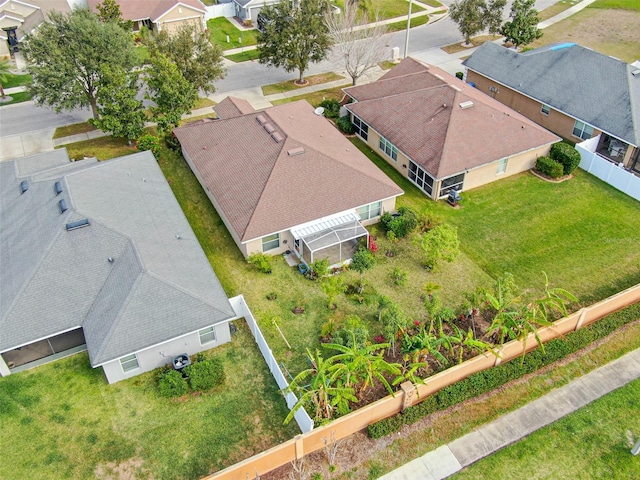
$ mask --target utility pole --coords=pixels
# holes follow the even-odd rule
[[[407,24],[407,28],[405,41],[404,58],[407,58],[408,54],[409,44],[409,33],[411,21],[412,5],[412,0],[409,0],[409,6]]]

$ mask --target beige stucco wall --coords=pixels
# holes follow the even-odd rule
[[[494,162],[471,170],[466,173],[463,190],[466,191],[506,177],[532,169],[537,158],[548,154],[552,145],[548,145],[522,153],[521,154],[508,157],[506,172],[498,174],[497,172],[500,160]]]
[[[373,150],[405,177],[408,177],[408,165],[409,165],[407,157],[398,150],[397,161],[395,161],[379,149],[380,135],[369,126],[368,138],[367,143]]]
[[[280,244],[279,248],[274,249],[264,252],[269,255],[276,255],[284,253],[287,250],[293,250],[293,237],[290,231],[288,230],[280,232]],[[245,257],[256,252],[262,252],[262,237],[245,243],[240,246],[241,251]],[[286,240],[286,245],[283,241]]]
[[[572,132],[575,123],[575,119],[552,108],[548,116],[541,113],[542,104],[507,87],[500,85],[493,81],[468,69],[467,74],[467,81],[474,83],[479,90],[504,104],[538,124],[562,137],[577,143],[583,140],[578,137],[575,137]],[[598,129],[594,129],[593,138],[601,133]],[[493,93],[488,89],[494,86],[498,91]]]
[[[183,6],[176,6],[170,10],[164,15],[157,19],[156,24],[159,30],[165,30],[169,33],[173,33],[183,26],[191,25],[198,29],[204,28],[204,14],[193,9]]]
[[[229,323],[225,322],[214,326],[215,330],[216,340],[204,345],[200,345],[199,333],[195,332],[169,341],[142,351],[136,353],[139,365],[139,368],[127,372],[123,372],[119,359],[117,359],[102,365],[108,383],[114,383],[124,379],[133,377],[144,372],[150,371],[163,366],[171,362],[171,358],[186,352],[190,356],[202,351],[211,349],[230,341],[231,337],[229,327]]]

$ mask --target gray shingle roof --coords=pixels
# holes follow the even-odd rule
[[[323,117],[315,115],[313,107],[305,101],[298,101],[257,112],[207,123],[192,124],[176,129],[175,133],[194,166],[204,186],[213,196],[238,237],[243,242],[288,229],[300,224],[402,194],[402,190],[360,152]],[[259,122],[260,117],[283,137],[278,144]],[[304,153],[296,155],[287,153],[301,147]]]
[[[234,312],[205,255],[152,155],[145,152],[102,163],[91,162],[61,163],[67,152],[58,150],[47,154],[0,163],[0,283],[3,287],[0,291],[0,352],[73,328],[83,327],[92,365],[97,365],[231,318]],[[91,226],[67,232],[65,223],[79,218],[88,218]],[[63,192],[56,197],[53,186],[56,179],[63,183]],[[61,215],[57,201],[64,197],[69,209]],[[21,195],[20,181],[26,178],[30,189]],[[38,162],[44,171],[37,174]],[[18,172],[29,172],[28,176],[19,176]]]
[[[634,66],[575,44],[551,45],[524,53],[518,53],[487,41],[463,63],[466,67],[510,88],[537,100],[635,146],[640,146],[640,76],[633,76]]]

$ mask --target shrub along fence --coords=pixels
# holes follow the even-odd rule
[[[457,402],[452,398],[448,405],[434,405],[434,394],[467,378],[501,364],[522,357],[523,341],[516,341],[505,343],[500,351],[501,357],[496,357],[489,353],[484,353],[425,379],[425,385],[414,386],[408,382],[404,384],[402,390],[328,423],[207,477],[206,480],[243,480],[256,477],[322,448],[327,444],[348,436],[375,423],[404,411],[418,413],[419,406],[410,408],[414,403],[423,402],[434,410],[439,406],[443,408]],[[538,329],[538,334],[545,343],[589,326],[613,313],[640,302],[640,284],[626,290],[554,322],[553,326]],[[534,350],[538,345],[532,333],[526,340],[526,352]],[[610,331],[606,328],[604,332],[594,332],[586,343],[593,340]],[[478,382],[478,394],[488,390],[486,382]],[[611,322],[611,330],[631,320],[622,318],[621,322]],[[474,395],[467,392],[459,396],[458,402]],[[528,367],[530,372],[542,366],[542,361],[538,361],[535,368]],[[474,385],[465,385],[466,390],[474,390]],[[583,346],[580,342],[574,342],[577,349]],[[511,379],[506,376],[505,382]]]

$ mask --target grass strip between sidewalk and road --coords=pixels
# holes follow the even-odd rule
[[[257,60],[259,57],[259,51],[256,49],[252,49],[246,51],[234,54],[226,55],[225,54],[225,58],[234,62],[239,63],[247,61]]]
[[[318,74],[305,77],[306,84],[302,85],[297,85],[294,80],[289,80],[273,84],[262,86],[262,91],[265,96],[281,93],[285,93],[291,91],[305,87],[326,83],[339,80],[343,80],[347,81],[344,77],[333,72],[328,72],[326,73]]]

